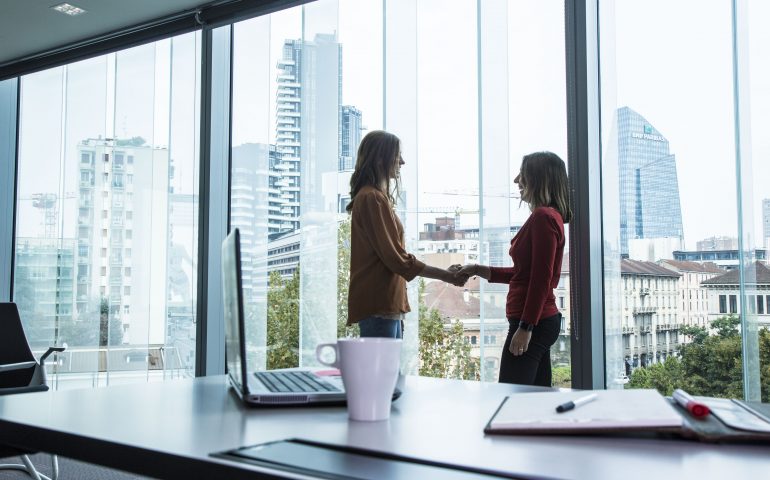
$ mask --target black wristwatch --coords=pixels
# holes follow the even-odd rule
[[[532,332],[534,328],[533,324],[522,321],[520,321],[518,327],[518,328],[528,332]]]

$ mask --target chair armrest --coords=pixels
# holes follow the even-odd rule
[[[4,372],[16,370],[20,370],[34,367],[37,363],[33,361],[29,361],[27,362],[22,362],[10,364],[4,364],[0,365],[0,372]]]
[[[44,366],[44,363],[47,357],[51,355],[54,352],[62,352],[64,351],[66,347],[49,347],[47,351],[42,355],[39,362],[41,366]]]

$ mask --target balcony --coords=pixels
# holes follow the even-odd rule
[[[643,315],[652,314],[656,312],[657,311],[657,307],[648,306],[644,306],[642,307],[638,307],[633,309],[633,314],[636,315]]]

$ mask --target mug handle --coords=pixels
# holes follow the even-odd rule
[[[316,348],[316,357],[319,362],[323,365],[335,368],[340,368],[339,357],[339,351],[336,343],[321,343]],[[329,347],[333,349],[335,353],[335,358],[333,362],[328,362],[324,361],[321,357],[321,352],[325,347]]]

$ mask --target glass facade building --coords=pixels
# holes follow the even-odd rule
[[[617,110],[620,201],[620,229],[622,254],[628,256],[630,239],[674,238],[683,241],[684,237],[675,156],[669,152],[669,141],[641,115],[628,107],[623,107]]]

